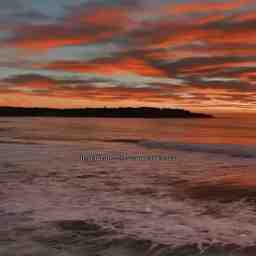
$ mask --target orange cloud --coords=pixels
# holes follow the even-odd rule
[[[18,26],[14,32],[14,36],[6,41],[5,46],[19,48],[27,50],[44,50],[71,45],[76,45],[94,43],[110,39],[115,36],[126,30],[126,26],[131,25],[132,23],[128,15],[128,11],[120,7],[107,7],[103,8],[98,6],[84,10],[76,10],[80,12],[75,15],[72,13],[60,22],[53,24],[47,24],[45,25],[41,24],[37,25],[27,24]]]
[[[51,63],[44,68],[54,70],[60,70],[73,72],[86,73],[95,73],[108,75],[117,74],[130,73],[138,74],[144,76],[166,76],[165,72],[150,65],[145,62],[144,60],[131,57],[127,57],[121,58],[115,58],[97,59],[96,61],[88,62],[59,62]]]
[[[1,90],[1,94],[0,105],[23,106],[54,107],[60,107],[64,108],[71,107],[100,106],[141,106],[145,105],[172,107],[189,107],[191,109],[202,109],[207,107],[212,107],[217,108],[221,105],[225,105],[225,109],[230,108],[234,109],[245,102],[248,110],[253,108],[253,93],[246,93],[241,94],[241,92],[227,89],[223,87],[217,89],[214,87],[203,87],[191,85],[183,86],[162,85],[157,87],[141,88],[130,88],[119,86],[107,88],[103,87],[99,88],[89,84],[84,83],[78,84],[74,87],[69,87],[67,83],[63,80],[58,81],[48,78],[52,82],[46,83],[47,78],[38,78],[38,82],[31,74],[26,77],[9,79],[9,87]],[[38,87],[39,81],[45,79],[45,83]],[[42,93],[41,88],[47,88],[48,90]],[[10,81],[14,82],[10,87]],[[27,88],[31,90],[23,90]]]
[[[173,4],[164,7],[164,11],[168,10],[169,13],[176,14],[180,14],[201,13],[206,13],[220,11],[225,12],[223,11],[228,11],[239,8],[240,7],[252,1],[250,0],[228,0],[230,1],[220,2],[211,2],[205,3],[201,1],[200,1],[196,3],[193,1],[191,3]]]
[[[96,42],[110,38],[114,33],[110,31],[106,31],[102,30],[94,34],[90,33],[86,33],[86,31],[73,31],[71,27],[65,28],[53,25],[42,27],[43,26],[29,27],[31,26],[19,28],[19,32],[17,32],[17,36],[7,41],[5,45],[9,47],[13,47],[28,50],[47,50],[53,48],[61,47],[69,45],[76,45],[92,43]],[[59,30],[60,32],[55,32]]]
[[[80,24],[88,25],[89,24],[95,26],[109,26],[114,28],[118,27],[122,29],[126,26],[131,25],[130,23],[132,22],[130,18],[129,17],[129,10],[126,8],[109,6],[109,7],[103,6],[105,7],[102,7],[98,6],[97,8],[93,9],[90,8],[80,11],[80,13],[75,15],[70,18],[69,18],[67,22],[77,22]]]
[[[1,67],[8,67],[14,69],[18,74],[18,68],[34,70],[38,75],[42,70],[61,71],[67,71],[71,73],[88,73],[108,77],[110,81],[76,81],[71,85],[70,81],[62,81],[38,76],[16,77],[16,79],[7,79],[5,89],[1,89],[1,94],[7,99],[9,95],[15,101],[14,96],[31,97],[31,104],[40,99],[40,104],[47,104],[47,97],[50,105],[55,103],[59,107],[61,99],[69,99],[65,104],[75,106],[76,99],[80,106],[86,102],[90,104],[118,104],[135,103],[164,105],[174,103],[194,107],[199,105],[213,107],[217,105],[225,107],[233,100],[239,107],[239,102],[253,108],[254,102],[250,101],[249,93],[254,93],[256,61],[254,57],[256,39],[255,24],[255,16],[252,9],[248,12],[250,0],[216,1],[200,1],[193,0],[175,4],[179,1],[168,1],[174,3],[162,6],[153,10],[152,5],[142,10],[143,0],[138,6],[132,1],[133,8],[129,8],[131,0],[124,0],[124,6],[112,2],[100,5],[95,3],[83,4],[78,8],[67,8],[65,16],[52,23],[17,23],[14,31],[12,26],[7,37],[0,40],[5,42],[5,46],[44,54],[49,49],[72,45],[73,46],[89,44],[96,45],[95,49],[102,47],[104,54],[110,57],[98,57],[99,54],[90,53],[91,61],[87,61],[87,56],[83,59],[83,55],[70,60],[70,53],[67,54],[69,61],[65,61],[65,49],[50,57],[56,59],[46,64],[41,63],[38,55],[33,56],[33,65],[31,59],[19,64],[17,56],[9,62],[14,64],[0,63]],[[124,75],[122,79],[130,73],[138,75],[137,85],[141,76],[154,77],[155,88],[151,88],[151,84],[145,84],[145,88],[131,88],[128,80],[122,87],[120,81],[115,80],[115,76]],[[180,87],[159,85],[157,81],[165,80],[171,77],[174,81],[180,79],[185,82]],[[111,43],[118,52],[109,52],[103,48],[106,42]],[[22,53],[20,59],[27,58]],[[110,88],[104,88],[104,82]],[[57,58],[62,52],[63,56]],[[45,56],[44,61],[49,57]]]
[[[247,50],[240,47],[244,44],[256,44],[256,32],[253,26],[254,23],[230,23],[225,21],[218,23],[206,23],[204,18],[201,24],[199,18],[199,22],[195,23],[192,20],[190,24],[175,23],[168,21],[161,21],[157,24],[154,24],[150,30],[142,30],[137,33],[134,39],[137,44],[144,44],[144,47],[150,49],[158,48],[167,49],[170,47],[174,47],[197,43],[202,44],[201,48],[207,45],[206,51],[216,45],[226,45],[226,50],[231,50],[238,51]],[[231,47],[238,44],[238,49]]]

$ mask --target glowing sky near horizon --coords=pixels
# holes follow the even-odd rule
[[[221,111],[256,111],[256,3],[252,0],[144,0],[79,0],[75,1],[65,0],[45,1],[29,0],[0,1],[0,105],[5,106],[71,107],[104,106],[140,106],[177,107],[208,112]]]

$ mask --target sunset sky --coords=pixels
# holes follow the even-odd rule
[[[0,105],[5,106],[52,107],[65,108],[107,106],[111,107],[126,106],[142,106],[177,107],[206,112],[233,111],[256,112],[256,4],[254,0],[117,0],[9,0],[0,2]]]

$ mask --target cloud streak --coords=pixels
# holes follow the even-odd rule
[[[160,1],[147,3],[143,0],[101,1],[81,1],[77,5],[67,6],[59,0],[58,13],[51,12],[51,19],[46,15],[49,5],[45,4],[39,7],[34,0],[32,9],[23,5],[18,17],[12,21],[12,26],[2,25],[3,35],[0,39],[0,43],[6,54],[10,55],[9,62],[3,61],[0,65],[10,70],[10,74],[0,74],[1,92],[7,96],[17,94],[32,98],[30,102],[36,102],[38,97],[49,97],[49,105],[53,104],[53,99],[71,98],[74,106],[81,104],[122,106],[132,104],[167,106],[188,106],[192,109],[214,110],[218,104],[221,110],[233,108],[239,111],[239,105],[246,106],[248,111],[256,111],[255,97],[256,73],[256,57],[255,53],[256,33],[255,28],[256,18],[254,14],[255,6],[251,0],[207,1],[203,2],[195,0],[177,1]],[[70,59],[72,51],[77,47],[85,53]],[[21,2],[17,1],[15,5],[3,5],[6,10],[15,12],[15,6]],[[50,72],[58,74],[64,78],[51,77]],[[72,79],[71,75],[91,78]],[[13,50],[17,51],[17,58],[10,54]],[[52,57],[48,58],[46,54],[52,52]],[[163,83],[168,79],[174,83]],[[100,56],[95,49],[104,54]],[[17,75],[11,75],[14,69]],[[109,45],[114,46],[109,52]],[[90,50],[93,46],[94,56]],[[41,15],[28,15],[37,13]],[[58,55],[53,53],[58,50]],[[42,101],[47,105],[47,100]]]

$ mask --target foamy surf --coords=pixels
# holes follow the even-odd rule
[[[87,255],[91,256],[136,255],[186,255],[254,255],[256,237],[255,192],[255,157],[245,157],[248,152],[253,155],[253,146],[241,145],[241,147],[230,145],[224,146],[207,143],[172,142],[171,138],[151,139],[149,135],[143,137],[143,133],[133,136],[125,131],[118,130],[119,136],[115,136],[115,129],[106,130],[103,139],[99,136],[102,130],[97,130],[97,136],[85,137],[83,132],[74,139],[58,140],[49,132],[49,138],[46,139],[45,130],[41,131],[39,127],[33,130],[27,122],[24,133],[34,131],[28,144],[24,134],[10,130],[0,144],[0,185],[0,222],[0,255],[14,255],[18,251],[22,255]],[[87,152],[124,152],[132,156],[138,152],[146,155],[174,155],[176,161],[80,161],[80,154]],[[70,134],[78,128],[75,123],[63,129],[65,134]],[[56,127],[63,127],[63,120],[51,120]],[[91,120],[90,128],[99,124]],[[8,143],[8,139],[12,139],[12,143]],[[12,124],[19,127],[17,122]],[[81,125],[81,120],[77,121]]]

